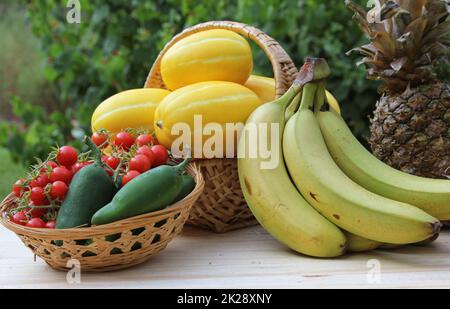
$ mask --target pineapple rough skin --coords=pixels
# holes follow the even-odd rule
[[[372,120],[370,144],[375,155],[380,159],[392,166],[405,172],[421,176],[433,178],[450,178],[450,87],[448,83],[438,83],[432,85],[428,85],[413,89],[407,89],[400,97],[391,97],[385,94],[378,103]]]

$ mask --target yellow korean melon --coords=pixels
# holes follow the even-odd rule
[[[244,84],[250,75],[253,67],[253,61],[251,48],[248,42],[243,37],[236,33],[228,30],[217,29],[213,30],[203,31],[189,36],[175,43],[164,55],[161,62],[161,76],[167,88],[173,90],[196,83],[206,81],[227,81]]]
[[[243,126],[250,115],[257,107],[261,105],[261,101],[255,93],[242,85],[230,82],[210,81],[195,84],[178,89],[167,96],[160,104],[155,112],[155,133],[160,144],[170,149],[177,139],[177,147],[183,140],[182,136],[189,136],[183,145],[171,150],[178,154],[185,146],[189,146],[194,157],[200,158],[225,157],[236,152],[237,131],[234,125],[238,124]],[[213,130],[209,135],[207,126],[212,126]],[[201,141],[196,144],[195,137],[200,137]],[[202,152],[211,148],[213,152]],[[186,135],[185,129],[190,132],[190,136]],[[176,131],[181,127],[183,131]],[[217,139],[210,139],[213,135]]]
[[[270,102],[274,100],[276,95],[275,88],[275,79],[257,75],[251,75],[247,81],[244,86],[256,93],[263,103]]]
[[[162,89],[143,88],[124,91],[117,94],[105,100],[97,107],[92,116],[91,122],[92,130],[97,131],[101,129],[105,129],[111,132],[116,133],[128,128],[132,128],[153,131],[154,114],[157,106],[170,92]]]

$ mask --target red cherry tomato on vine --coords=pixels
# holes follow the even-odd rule
[[[58,164],[56,162],[52,161],[47,161],[46,164],[47,165],[53,169],[54,168],[58,166]]]
[[[58,199],[63,200],[68,190],[68,187],[66,183],[61,181],[56,181],[52,183],[50,190],[50,195],[52,199]]]
[[[45,194],[45,190],[41,187],[35,187],[31,189],[30,195],[30,199],[33,203],[34,205],[39,206],[46,205],[49,203]]]
[[[32,210],[31,210],[30,214],[32,218],[40,218],[47,213],[47,209],[41,208],[36,208]],[[34,203],[30,203],[29,206],[34,206]]]
[[[73,165],[72,165],[70,170],[73,176],[74,175],[78,172],[78,171],[87,166],[91,164],[92,164],[92,162],[86,161],[84,162],[78,162]]]
[[[29,188],[23,186],[26,181],[25,179],[19,179],[13,184],[12,191],[16,197],[21,198],[22,194],[27,191],[29,190]]]
[[[122,179],[122,186],[124,186],[130,181],[140,175],[139,171],[131,170],[125,174]]]
[[[69,167],[77,162],[78,158],[78,153],[76,149],[70,146],[64,146],[60,148],[56,157],[56,160],[60,165]]]
[[[120,163],[120,159],[116,157],[110,156],[106,159],[105,163],[114,170],[117,168]]]
[[[49,176],[45,173],[43,173],[38,176],[30,182],[30,186],[33,188],[34,187],[40,187],[44,188],[50,181]]]
[[[130,149],[134,143],[134,137],[129,133],[125,132],[121,131],[123,132],[119,132],[114,138],[114,145],[120,147],[121,147],[126,150]]]
[[[28,219],[26,215],[25,211],[21,211],[16,213],[11,217],[11,221],[14,223],[21,225],[26,225],[28,221]]]
[[[129,165],[129,169],[132,170],[139,171],[137,172],[143,173],[151,168],[151,163],[148,157],[147,156],[138,154],[130,160]]]
[[[106,142],[108,138],[108,136],[106,133],[102,133],[94,132],[91,137],[92,140],[94,144],[98,147],[104,148],[108,145],[104,142]]]
[[[153,141],[153,139],[151,135],[149,134],[140,134],[136,139],[136,143],[138,146],[151,145]]]
[[[73,175],[72,174],[67,168],[62,166],[57,166],[59,167],[54,168],[52,172],[50,174],[50,180],[52,183],[59,180],[64,182],[67,184],[69,184]]]
[[[38,218],[31,218],[26,224],[27,227],[38,228],[45,228],[46,224],[42,219]]]
[[[56,221],[55,220],[51,220],[49,221],[45,224],[45,228],[51,229],[55,229],[56,225]]]
[[[41,170],[40,173],[43,174],[50,172],[52,169],[58,166],[58,164],[53,161],[48,161],[44,163],[44,165]]]
[[[136,154],[148,156],[146,157],[150,160],[151,166],[153,166],[155,161],[156,161],[156,157],[155,155],[149,146],[145,145],[138,148]]]
[[[154,167],[161,165],[166,164],[168,160],[168,152],[166,148],[164,146],[160,145],[153,145],[155,146],[151,147],[152,152],[155,154],[155,161],[153,164]]]

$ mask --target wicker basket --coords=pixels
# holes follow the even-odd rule
[[[198,161],[205,180],[205,191],[194,206],[189,217],[188,224],[208,229],[217,232],[224,232],[257,224],[257,223],[246,203],[239,184],[236,159],[211,159]],[[260,30],[244,24],[230,21],[213,21],[194,26],[186,29],[171,40],[160,53],[149,73],[144,87],[151,88],[166,88],[161,76],[160,65],[163,56],[171,46],[180,40],[194,33],[214,29],[227,29],[240,34],[256,42],[264,51],[270,60],[273,67],[276,84],[276,96],[280,97],[289,87],[296,76],[297,70],[292,60],[279,44],[272,38]]]
[[[170,241],[180,233],[189,215],[191,208],[203,191],[204,187],[204,180],[198,167],[194,164],[190,164],[185,170],[196,179],[196,187],[187,197],[173,205],[159,211],[134,217],[109,224],[86,228],[79,228],[60,230],[30,228],[13,223],[8,220],[6,215],[8,210],[16,206],[12,194],[7,197],[0,205],[1,213],[0,222],[7,228],[17,234],[26,246],[30,248],[34,254],[40,257],[53,268],[59,270],[66,270],[71,269],[70,260],[80,262],[81,271],[88,272],[98,272],[122,269],[142,263],[165,248]],[[63,241],[60,246],[56,245],[55,241]]]

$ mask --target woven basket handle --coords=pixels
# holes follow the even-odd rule
[[[210,21],[186,29],[177,35],[169,42],[165,46],[158,56],[151,69],[145,83],[144,88],[166,88],[162,79],[160,68],[162,58],[169,48],[182,39],[192,34],[203,31],[214,29],[224,29],[236,32],[252,40],[262,48],[268,57],[272,65],[276,84],[276,96],[277,98],[284,94],[291,85],[297,74],[297,70],[292,60],[278,42],[257,28],[241,23],[230,21]]]

